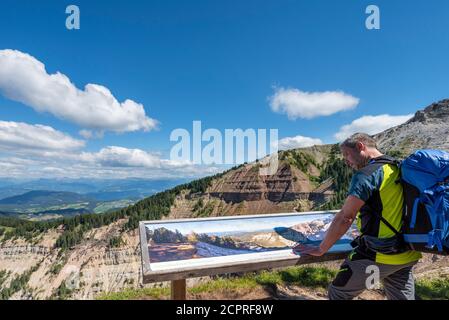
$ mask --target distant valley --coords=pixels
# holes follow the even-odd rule
[[[133,204],[140,200],[153,194],[174,186],[184,181],[178,180],[142,180],[138,179],[122,180],[100,180],[96,181],[68,180],[61,181],[49,179],[42,179],[33,181],[3,181],[0,185],[0,216],[16,217],[28,220],[47,220],[73,216],[81,214],[95,213],[99,214],[123,208]]]

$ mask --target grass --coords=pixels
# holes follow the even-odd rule
[[[271,271],[265,271],[254,273],[250,273],[240,277],[231,277],[225,278],[221,277],[187,289],[192,294],[210,293],[224,291],[233,291],[237,290],[261,288],[276,285],[285,285],[292,284],[305,287],[318,288],[326,288],[337,272],[321,267],[292,267],[281,270]],[[131,289],[127,289],[123,291],[114,293],[106,293],[97,297],[98,300],[134,300],[146,298],[160,299],[170,297],[170,287],[153,287],[155,288]]]
[[[303,287],[325,290],[336,275],[336,271],[323,267],[291,267],[280,270],[255,272],[246,274],[240,277],[235,276],[221,277],[198,285],[187,289],[189,294],[198,294],[224,292],[230,292],[240,290],[261,288],[275,286],[295,285]],[[133,300],[149,298],[156,299],[167,299],[170,295],[170,287],[153,287],[155,288],[131,289],[127,289],[123,291],[114,293],[105,293],[96,298],[100,300]],[[429,280],[425,279],[416,281],[416,293],[422,300],[445,300],[449,299],[449,277]]]
[[[232,291],[242,289],[250,289],[255,288],[259,285],[254,280],[247,276],[242,277],[236,277],[228,279],[224,278],[219,278],[215,280],[210,281],[188,289],[188,293],[189,292],[193,294],[207,293],[221,291]]]
[[[305,287],[318,288],[327,288],[327,287],[335,276],[336,272],[327,268],[321,267],[291,267],[280,271],[272,272],[263,272],[258,276],[256,277],[256,281],[261,284],[265,284],[270,283],[281,285],[292,284],[301,286]]]
[[[262,289],[267,287],[293,285],[321,290],[325,291],[338,272],[324,267],[302,266],[295,266],[282,269],[269,271],[267,270],[256,272],[248,273],[242,276],[234,276],[218,277],[214,279],[187,289],[189,293],[194,295],[201,294],[225,292],[234,292],[240,290]],[[163,287],[141,288],[139,289],[129,288],[119,292],[104,293],[96,297],[97,300],[115,300],[168,299],[170,296],[170,287]],[[416,281],[416,293],[421,299],[428,300],[449,299],[449,277],[445,277],[434,279],[424,279]],[[6,272],[0,272],[0,280],[6,277]]]
[[[146,298],[160,299],[166,297],[170,296],[170,288],[166,287],[157,287],[153,288],[133,289],[125,289],[124,291],[112,293],[106,293],[101,295],[96,298],[98,300],[136,300]]]
[[[416,293],[421,299],[426,300],[449,300],[449,277],[443,277],[445,278],[440,278],[429,280],[424,279],[416,281]]]

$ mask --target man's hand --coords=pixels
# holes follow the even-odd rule
[[[321,256],[325,254],[326,252],[319,247],[307,245],[299,244],[297,246],[293,247],[293,251],[305,255],[317,256]]]
[[[297,252],[304,255],[321,256],[328,252],[333,245],[346,233],[351,226],[353,222],[356,217],[357,213],[364,204],[364,202],[352,195],[347,198],[343,207],[341,211],[336,214],[331,224],[326,233],[324,238],[319,247],[307,246],[308,245],[299,244],[293,248],[293,252]]]

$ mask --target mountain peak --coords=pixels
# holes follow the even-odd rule
[[[387,130],[374,136],[381,150],[385,152],[392,152],[398,156],[405,156],[413,152],[418,149],[434,149],[449,150],[449,128],[447,124],[449,120],[449,99],[445,99],[432,104],[420,111],[416,112],[415,116],[405,123]]]
[[[445,99],[438,102],[436,102],[430,105],[423,110],[422,110],[416,112],[414,117],[408,121],[408,123],[413,122],[424,122],[430,119],[445,119],[449,118],[449,99]]]

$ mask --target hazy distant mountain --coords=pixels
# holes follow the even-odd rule
[[[119,179],[102,180],[72,179],[43,179],[24,181],[26,180],[5,179],[0,181],[0,199],[21,195],[34,190],[61,191],[83,194],[100,201],[108,201],[128,199],[138,200],[164,190],[185,182],[185,179],[169,180]]]
[[[0,205],[20,205],[47,206],[67,204],[73,203],[90,202],[95,200],[86,196],[71,192],[67,192],[49,191],[40,190],[38,191],[33,191],[20,195],[7,198],[0,200]]]
[[[44,214],[57,215],[59,216],[80,214],[92,212],[98,204],[96,200],[86,196],[71,192],[50,191],[42,190],[38,190],[36,191],[31,191],[24,194],[10,197],[0,200],[0,211],[7,212],[11,214],[27,214],[40,215]]]
[[[100,201],[88,195],[84,195],[72,192],[58,191],[35,190],[19,195],[6,198],[0,200],[0,216],[14,216],[33,220],[38,219],[53,219],[63,217],[89,213],[102,213],[126,207],[134,203],[136,201],[128,200]]]

